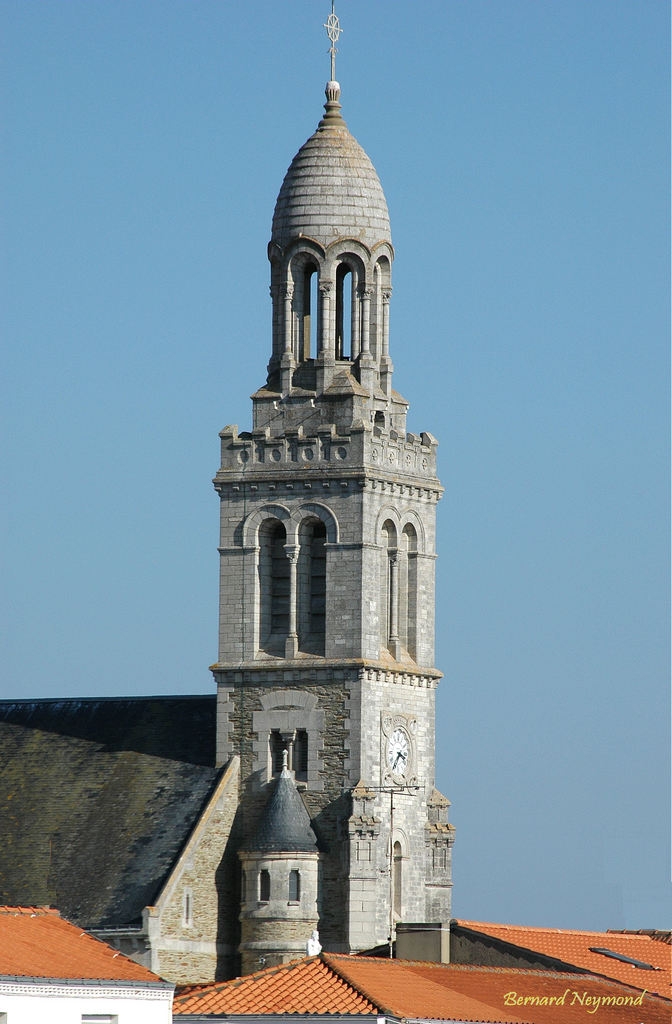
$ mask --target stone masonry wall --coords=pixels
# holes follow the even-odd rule
[[[164,978],[179,984],[213,981],[231,975],[236,953],[236,933],[230,928],[231,918],[237,921],[238,909],[237,895],[231,883],[231,872],[222,869],[230,858],[230,838],[238,801],[239,759],[234,759],[224,774],[210,803],[205,810],[176,866],[154,906],[148,910],[148,926],[152,951],[152,970]]]

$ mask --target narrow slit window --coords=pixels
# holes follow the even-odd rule
[[[283,766],[285,746],[282,736],[279,730],[274,730],[270,732],[269,741],[269,747],[271,774],[273,777],[278,776],[282,772]]]
[[[289,874],[289,891],[288,896],[289,902],[299,902],[300,900],[301,887],[300,882],[300,872],[297,870],[291,870]]]
[[[296,780],[303,781],[307,781],[308,769],[308,737],[306,729],[298,729],[294,738],[292,764]]]
[[[270,875],[268,870],[262,869],[259,875],[259,902],[268,902],[270,899]]]
[[[402,907],[402,855],[401,844],[395,841],[393,848],[393,907],[394,913],[397,919],[401,919]]]
[[[193,895],[191,889],[185,889],[183,896],[183,927],[191,927],[193,924]]]

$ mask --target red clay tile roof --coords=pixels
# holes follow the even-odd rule
[[[672,1008],[671,1002],[596,976],[552,971],[448,965],[323,953],[319,956],[268,969],[234,981],[191,988],[175,998],[174,1014],[220,1013],[224,1014],[316,1013],[385,1014],[406,1019],[449,1020],[508,1024],[586,1024],[586,1015],[604,1009],[610,1024],[669,1024]]]
[[[161,982],[156,975],[74,925],[61,918],[57,910],[46,908],[32,908],[0,907],[0,977],[24,977],[52,979]]]
[[[452,984],[452,969],[447,965],[423,962],[356,957],[323,953],[323,958],[331,967],[374,1002],[380,1012],[399,1017],[434,1019],[451,1019],[463,1021],[487,1021],[516,1023],[530,1019],[520,1015],[518,1010],[505,1009],[502,1003],[494,1009],[476,988],[470,992],[456,990]]]
[[[310,1013],[377,1014],[376,1007],[334,973],[324,961],[317,956],[260,971],[233,981],[189,988],[185,994],[175,996],[174,1013],[227,1013],[231,1014]]]
[[[584,931],[508,925],[461,920],[454,922],[461,927],[511,944],[608,978],[670,998],[672,994],[672,955],[668,944],[656,937],[666,933],[629,933]],[[647,970],[591,950],[600,947],[652,966],[656,970]]]

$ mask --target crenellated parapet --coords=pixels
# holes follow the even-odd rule
[[[430,490],[440,497],[441,490],[436,477],[436,458],[438,443],[430,433],[402,435],[393,430],[359,427],[341,434],[333,422],[312,433],[307,433],[302,426],[287,430],[281,435],[274,435],[269,427],[239,434],[236,425],[227,426],[220,432],[221,446],[221,464],[215,480],[216,488],[238,476],[251,484],[251,479],[271,478],[279,480],[291,476],[297,487],[301,488],[301,479],[296,479],[298,471],[309,481],[310,476],[319,475],[328,480],[329,474],[336,474],[345,482],[349,473],[362,475],[393,485]]]

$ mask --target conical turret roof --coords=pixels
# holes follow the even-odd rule
[[[317,853],[317,840],[310,822],[310,818],[289,770],[284,767],[254,835],[242,845],[242,851],[255,853],[276,852],[289,853],[298,852]]]

